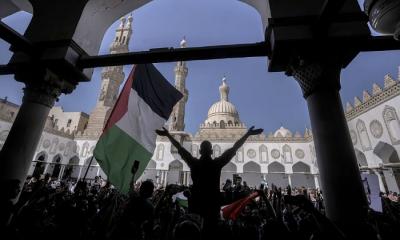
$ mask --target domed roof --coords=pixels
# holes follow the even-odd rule
[[[287,129],[282,126],[276,131],[275,130],[274,137],[292,137],[292,133],[291,131]]]
[[[221,86],[219,87],[220,95],[220,101],[217,102],[213,104],[210,108],[208,112],[208,117],[205,123],[219,123],[223,120],[227,125],[230,121],[232,124],[239,123],[240,123],[239,116],[238,112],[235,106],[230,102],[229,101],[228,97],[229,93],[229,87],[226,83],[226,79],[225,76],[222,80],[223,82]]]

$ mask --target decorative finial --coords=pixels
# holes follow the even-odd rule
[[[121,22],[119,26],[119,28],[123,28],[125,24],[126,20],[125,16],[123,16],[123,18],[122,16],[120,20]]]
[[[186,44],[187,44],[185,36],[183,36],[183,38],[180,43],[180,47],[182,48],[186,48]]]
[[[222,85],[219,87],[221,100],[229,101],[228,94],[229,96],[229,87],[226,83],[226,77],[224,76],[222,80]]]

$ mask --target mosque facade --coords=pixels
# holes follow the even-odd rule
[[[94,148],[118,96],[118,90],[125,77],[122,65],[103,68],[101,75],[102,80],[100,93],[96,105],[91,114],[80,112],[66,112],[60,107],[55,107],[51,110],[29,171],[29,175],[49,173],[52,177],[61,178],[69,177],[79,179],[85,177],[91,179],[100,175],[106,177],[95,160],[91,161]],[[364,91],[361,100],[356,96],[353,104],[347,103],[345,111],[352,140],[360,169],[365,172],[377,175],[381,191],[387,190],[399,192],[400,178],[400,162],[398,154],[400,150],[400,121],[398,115],[400,107],[400,72],[396,79],[386,74],[382,87],[374,83],[371,91]],[[280,186],[306,187],[319,188],[319,174],[312,132],[309,128],[302,133],[298,132],[293,133],[285,127],[281,127],[274,132],[250,137],[233,158],[221,171],[221,184],[227,179],[232,179],[233,174],[237,174],[252,187],[257,186],[263,181]],[[175,86],[184,96],[175,106],[168,122],[168,127],[171,133],[193,156],[199,157],[199,147],[202,141],[209,140],[213,146],[213,157],[218,157],[246,132],[249,127],[240,120],[239,111],[229,99],[229,84],[224,76],[220,88],[215,90],[216,102],[210,107],[206,118],[194,135],[185,131],[185,107],[189,94],[185,84],[189,71],[185,62],[177,62],[175,69]],[[189,168],[180,157],[177,151],[165,137],[157,137],[155,151],[141,179],[152,179],[159,185],[173,183],[189,185],[191,181]],[[3,145],[13,122],[19,110],[19,106],[10,102],[6,99],[0,99],[0,150]],[[110,48],[110,53],[119,53],[128,52],[128,47],[132,32],[132,16],[122,19]],[[179,43],[182,48],[186,47],[186,40]]]

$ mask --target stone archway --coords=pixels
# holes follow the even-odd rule
[[[270,188],[272,184],[278,187],[287,187],[288,183],[289,185],[288,179],[285,173],[285,166],[280,163],[275,161],[268,165],[268,173],[266,176],[266,180]]]
[[[139,180],[144,180],[142,181],[149,179],[153,181],[155,184],[157,175],[156,165],[156,162],[154,160],[150,160],[142,175]]]
[[[233,180],[233,174],[237,173],[237,167],[233,162],[229,162],[228,164],[223,167],[221,171],[220,184],[221,184],[225,183],[227,179]]]
[[[291,183],[292,187],[298,187],[315,188],[315,184],[313,175],[311,175],[310,165],[300,161],[292,165],[292,171],[293,173],[291,177]]]
[[[173,160],[169,165],[169,167],[167,179],[167,184],[182,184],[183,182],[183,164],[178,160]]]
[[[391,145],[385,142],[380,141],[375,147],[373,151],[373,153],[381,159],[383,164],[388,164],[388,165],[392,164],[396,164],[400,163],[399,157],[397,152],[395,148]],[[400,189],[400,170],[397,168],[393,168],[389,166],[386,170],[383,171],[384,180],[386,181],[388,188],[388,190],[398,192]]]
[[[252,161],[248,162],[243,166],[243,173],[242,177],[243,181],[246,181],[249,187],[259,187],[259,184],[260,186],[262,180],[261,169],[260,165]]]
[[[79,164],[80,160],[78,156],[74,156],[70,158],[66,169],[64,172],[64,174],[63,178],[72,178],[77,179],[79,175],[80,169],[80,168]]]
[[[43,152],[38,153],[36,158],[35,161],[36,162],[35,165],[34,172],[33,170],[32,176],[38,179],[39,177],[40,179],[40,175],[43,174],[45,169],[47,156],[46,152],[42,151]]]
[[[355,149],[356,159],[357,157],[357,162],[360,168],[361,167],[368,167],[368,164],[364,153],[359,150],[355,148],[354,151]]]
[[[58,155],[54,156],[52,162],[51,162],[49,167],[47,171],[51,176],[53,178],[58,178],[60,177],[61,167],[62,166],[61,163],[62,158],[61,154],[56,154]]]

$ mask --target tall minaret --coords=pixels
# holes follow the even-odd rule
[[[95,108],[90,115],[87,130],[86,128],[85,135],[89,135],[96,137],[100,135],[115,103],[117,99],[119,91],[119,88],[125,77],[123,70],[123,66],[111,66],[103,68],[101,75],[102,80],[101,85],[101,89],[97,103]],[[132,32],[132,14],[128,18],[122,17],[119,27],[116,30],[115,37],[110,47],[110,54],[125,53],[129,51],[128,47]]]
[[[185,125],[184,121],[185,113],[185,107],[188,97],[188,91],[185,87],[185,83],[188,72],[188,68],[186,66],[186,62],[184,61],[178,61],[174,70],[175,72],[175,85],[176,89],[180,91],[184,96],[183,97],[174,107],[172,114],[171,113],[170,125],[169,127],[170,131],[184,131]],[[184,37],[183,39],[180,43],[180,47],[182,48],[186,48],[186,41]]]

